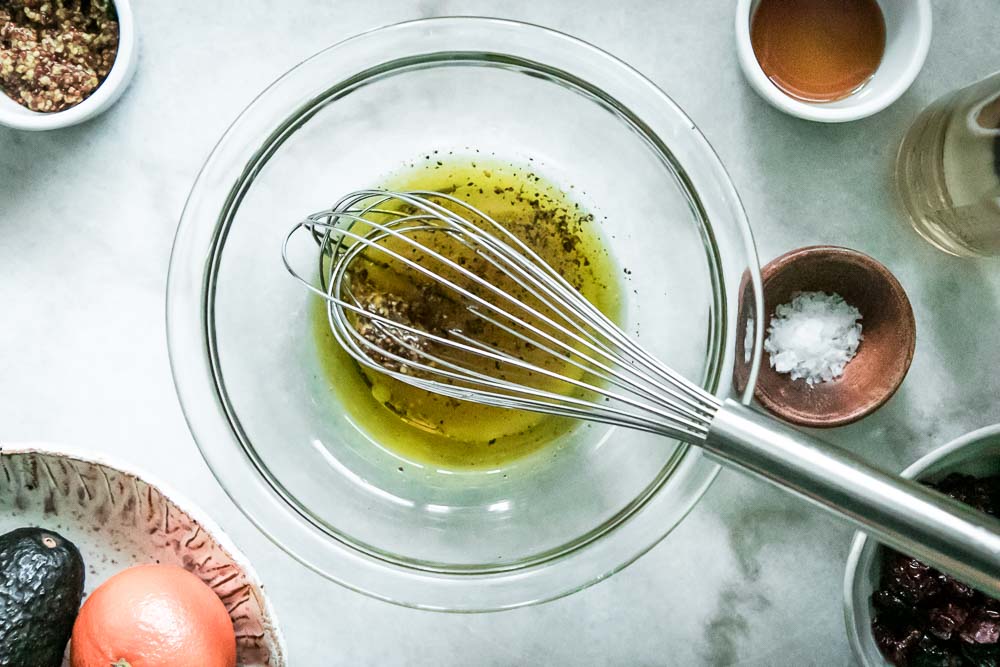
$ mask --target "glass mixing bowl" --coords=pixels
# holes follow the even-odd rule
[[[232,499],[263,532],[307,566],[355,590],[403,605],[449,611],[494,610],[544,601],[578,590],[626,566],[658,542],[681,520],[714,479],[718,468],[700,450],[648,434],[585,422],[535,454],[494,470],[457,471],[404,461],[366,436],[337,404],[330,378],[321,372],[312,322],[315,299],[284,272],[280,244],[293,223],[352,190],[375,186],[404,165],[435,153],[492,154],[500,161],[529,164],[595,213],[626,282],[623,325],[660,358],[720,397],[751,398],[760,346],[760,282],[751,232],[734,188],[709,144],[679,108],[654,85],[617,59],[569,36],[525,24],[489,19],[447,18],[395,25],[356,37],[309,58],[265,90],[235,122],[210,156],[195,184],[180,222],[171,262],[167,304],[171,365],[186,418],[208,464]]]

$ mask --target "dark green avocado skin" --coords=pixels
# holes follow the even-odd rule
[[[82,598],[85,574],[83,561],[76,546],[55,532],[36,528],[22,528],[0,536],[0,667],[60,667],[64,653]]]

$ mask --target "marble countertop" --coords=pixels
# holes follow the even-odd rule
[[[900,469],[926,451],[962,433],[1000,420],[1000,346],[996,345],[1000,306],[1000,262],[953,259],[933,249],[911,231],[894,207],[888,174],[895,148],[915,114],[934,97],[1000,68],[996,0],[936,1],[934,38],[927,64],[911,90],[889,110],[863,121],[837,126],[822,126],[782,115],[761,101],[742,80],[733,49],[733,0],[628,0],[620,3],[560,0],[369,2],[285,0],[134,0],[142,50],[137,78],[116,107],[93,122],[66,130],[31,135],[0,127],[0,440],[64,442],[122,457],[171,481],[215,517],[251,558],[271,591],[296,667],[317,665],[852,665],[843,627],[840,584],[851,533],[843,524],[777,491],[726,470],[685,522],[651,553],[606,582],[554,603],[499,614],[456,616],[411,611],[363,597],[311,574],[265,539],[228,500],[201,459],[179,409],[168,367],[164,323],[164,291],[171,242],[184,200],[199,167],[229,122],[268,83],[303,58],[354,33],[405,19],[452,14],[494,15],[540,23],[586,39],[629,62],[668,92],[696,122],[725,162],[748,211],[763,262],[796,246],[826,242],[850,246],[875,256],[893,270],[911,296],[918,324],[918,343],[913,368],[898,394],[876,415],[827,436],[890,469]]]

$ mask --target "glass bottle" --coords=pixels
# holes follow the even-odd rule
[[[943,251],[960,256],[1000,256],[1000,71],[982,80],[938,99],[922,112],[903,139],[896,161],[895,174],[898,192],[916,230],[929,242]]]

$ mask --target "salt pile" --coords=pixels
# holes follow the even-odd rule
[[[861,313],[837,294],[827,294],[823,292],[804,292],[796,295],[790,303],[779,305],[769,326],[764,348],[770,355],[770,365],[780,373],[790,373],[792,379],[804,379],[811,386],[819,382],[828,382],[842,375],[846,366],[855,356],[862,338]]]

